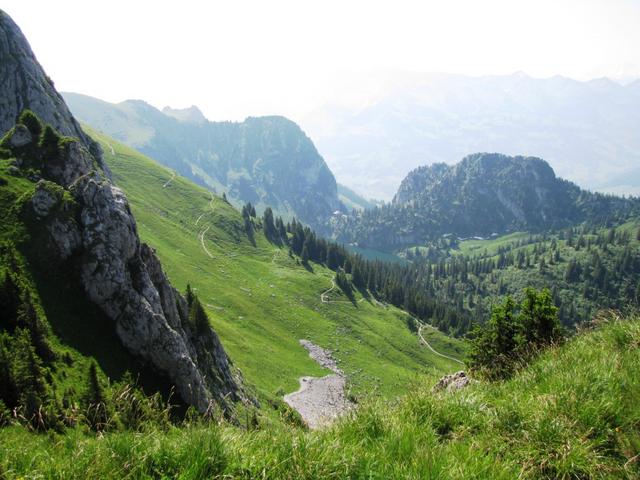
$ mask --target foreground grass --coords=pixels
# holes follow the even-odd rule
[[[640,318],[625,321],[611,320],[591,332],[579,335],[563,346],[549,350],[508,382],[493,384],[478,383],[460,392],[432,394],[427,384],[392,405],[379,400],[362,405],[355,414],[324,431],[308,432],[279,425],[250,432],[226,424],[202,425],[141,433],[120,433],[94,437],[75,431],[63,436],[34,435],[15,427],[0,430],[0,477],[15,478],[330,478],[637,478],[640,474],[640,375]]]

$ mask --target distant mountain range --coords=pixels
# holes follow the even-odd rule
[[[415,169],[403,181],[392,203],[345,218],[335,226],[339,240],[381,250],[390,250],[420,244],[446,234],[464,237],[479,236],[484,237],[519,230],[535,232],[563,228],[585,222],[601,225],[640,213],[640,199],[593,193],[582,189],[570,182],[557,177],[548,163],[541,159],[532,157],[511,157],[500,154],[479,153],[468,156],[454,166],[440,163]]]
[[[558,76],[546,79],[537,79],[519,73],[509,76],[472,77],[441,74],[394,74],[379,81],[386,85],[359,106],[329,104],[301,120],[301,125],[314,140],[339,182],[371,197],[391,200],[405,174],[419,166],[442,162],[450,164],[474,152],[500,152],[510,155],[536,156],[546,159],[559,175],[589,189],[615,193],[640,194],[640,80],[622,86],[606,78],[582,82]],[[367,78],[365,83],[374,82],[376,78]]]
[[[256,206],[259,212],[268,206],[284,217],[296,217],[319,231],[323,231],[333,212],[346,209],[339,200],[335,178],[311,141],[295,123],[281,116],[249,117],[243,122],[209,122],[196,106],[181,110],[167,108],[161,111],[142,101],[132,100],[114,104],[80,94],[64,93],[64,97],[72,112],[78,119],[153,158],[182,175],[221,194],[225,193],[235,205],[250,202]]]

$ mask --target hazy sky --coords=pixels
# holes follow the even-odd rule
[[[110,101],[141,98],[160,108],[166,105],[181,107],[197,104],[210,119],[243,119],[246,115],[283,114],[295,119],[340,94],[341,85],[381,69],[472,74],[508,74],[520,70],[538,78],[558,74],[580,79],[600,77],[640,77],[640,0],[514,0],[364,1],[302,0],[152,1],[140,0],[80,1],[4,0],[1,7],[22,27],[38,57],[59,90],[84,93]]]

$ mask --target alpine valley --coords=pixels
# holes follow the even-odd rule
[[[250,117],[242,122],[210,122],[197,107],[159,110],[139,99],[114,104],[77,93],[60,94],[37,60],[25,36],[7,13],[0,14],[0,479],[35,478],[272,478],[638,478],[640,474],[640,316],[640,199],[592,192],[559,177],[543,158],[472,152],[455,164],[434,163],[409,172],[390,203],[369,199],[338,183],[311,139],[293,122],[281,116]]]

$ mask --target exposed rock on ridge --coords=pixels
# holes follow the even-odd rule
[[[108,178],[111,177],[101,158],[100,146],[85,134],[69,110],[62,97],[55,89],[52,81],[46,74],[34,55],[29,44],[20,29],[6,13],[0,10],[0,93],[0,133],[4,133],[13,127],[19,114],[26,109],[34,111],[44,123],[49,124],[63,135],[78,138],[82,144],[93,154]]]
[[[246,399],[238,372],[234,370],[216,334],[210,328],[203,332],[190,324],[187,302],[169,283],[153,250],[140,242],[135,221],[124,193],[113,185],[101,166],[99,151],[94,148],[94,143],[82,132],[37,62],[20,31],[4,12],[0,11],[0,55],[3,72],[8,68],[0,93],[3,104],[16,113],[7,114],[3,107],[0,134],[5,132],[11,114],[13,123],[19,108],[28,108],[35,111],[65,134],[75,136],[79,139],[57,138],[57,147],[47,151],[40,142],[44,135],[19,124],[7,133],[1,145],[17,158],[17,167],[33,169],[40,172],[36,177],[42,177],[35,186],[34,193],[23,214],[31,218],[33,227],[47,232],[48,240],[42,248],[46,250],[51,262],[74,273],[81,281],[86,295],[113,321],[118,337],[130,351],[162,372],[174,383],[183,400],[204,412],[215,402],[226,408],[233,401]]]

